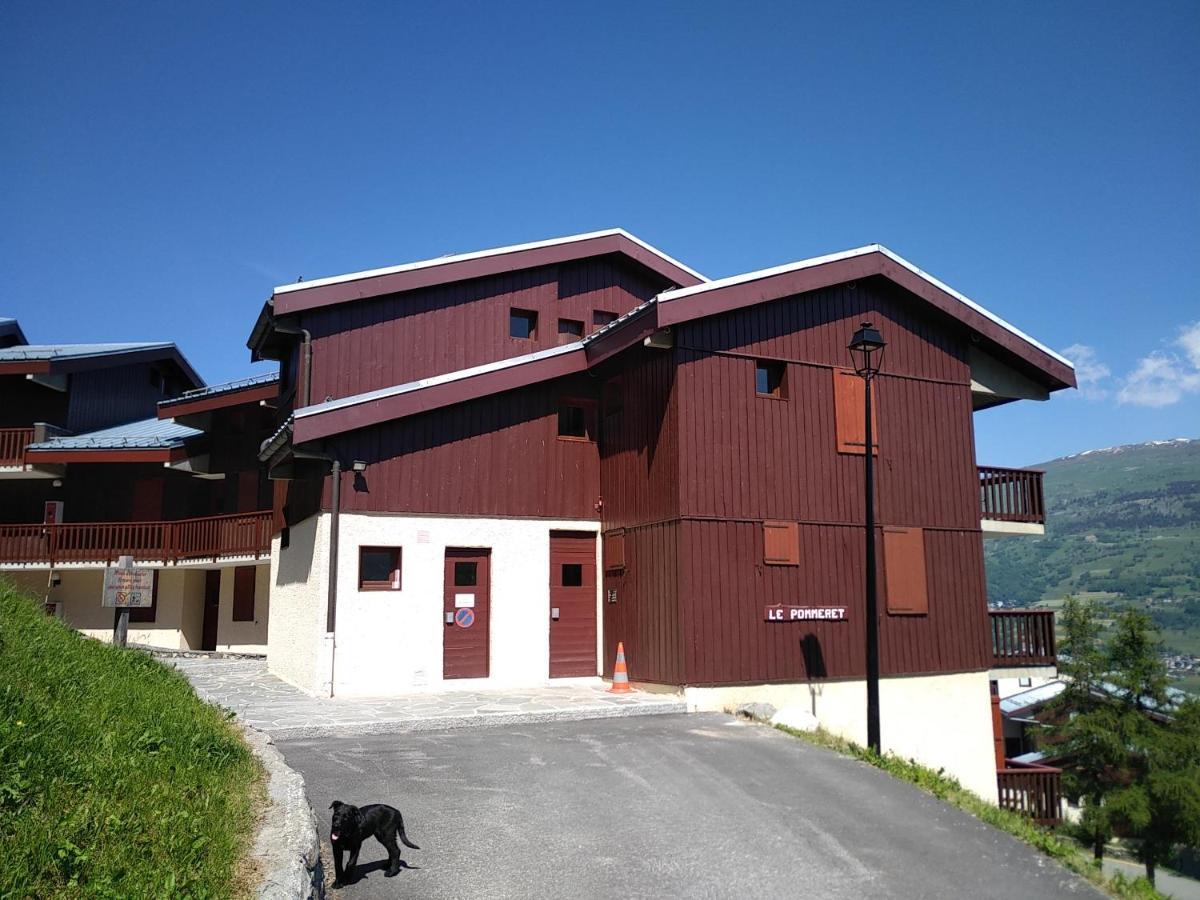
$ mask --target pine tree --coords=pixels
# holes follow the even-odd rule
[[[1091,842],[1095,859],[1102,859],[1105,846],[1112,836],[1112,825],[1105,801],[1108,794],[1120,785],[1118,773],[1125,754],[1125,744],[1120,732],[1120,718],[1112,703],[1106,702],[1103,687],[1108,661],[1099,646],[1100,629],[1093,602],[1068,597],[1060,618],[1063,632],[1059,670],[1064,679],[1064,689],[1051,706],[1051,718],[1058,723],[1051,727],[1051,742],[1057,755],[1069,759],[1063,778],[1066,795],[1079,798],[1083,807],[1081,827]]]
[[[1192,699],[1173,708],[1167,698],[1167,679],[1150,619],[1140,610],[1128,609],[1119,616],[1108,654],[1112,682],[1116,689],[1117,730],[1125,744],[1122,785],[1111,792],[1106,803],[1110,819],[1123,825],[1139,842],[1136,853],[1145,866],[1148,880],[1154,885],[1157,866],[1171,858],[1177,844],[1200,845],[1200,705]]]

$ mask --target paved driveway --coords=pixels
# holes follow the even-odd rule
[[[1090,886],[1015,840],[864,764],[818,749],[776,731],[716,714],[663,716],[278,742],[289,763],[303,772],[327,844],[330,801],[393,803],[403,809],[410,837],[424,849],[404,851],[409,868],[390,880],[374,865],[386,855],[373,839],[363,849],[366,877],[334,895],[349,898],[672,898],[774,897],[851,898],[1018,898],[1099,897]]]

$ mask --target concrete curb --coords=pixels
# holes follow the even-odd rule
[[[130,642],[127,647],[142,650],[157,658],[166,659],[182,658],[193,659],[266,659],[265,654],[225,651],[177,650]]]
[[[570,721],[686,713],[688,709],[683,699],[652,703],[575,708],[540,712],[478,713],[470,715],[399,719],[350,723],[304,725],[271,729],[271,736],[276,740],[394,734],[474,727]]]
[[[262,763],[268,775],[267,789],[269,804],[255,840],[254,855],[262,871],[257,896],[263,900],[321,900],[325,897],[324,876],[315,816],[306,795],[303,776],[288,766],[269,735],[249,726],[241,725],[245,740]]]

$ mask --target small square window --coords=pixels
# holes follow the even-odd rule
[[[760,361],[756,363],[755,378],[755,386],[756,392],[759,396],[770,397],[778,399],[786,399],[786,367],[785,363]]]
[[[558,319],[558,338],[559,344],[564,344],[573,342],[582,338],[584,325],[582,321],[566,319]]]
[[[1031,677],[1022,677],[1018,679],[1019,683],[1019,687],[1027,688],[1032,686],[1032,681]]]
[[[396,547],[360,547],[359,582],[359,589],[363,591],[374,590],[401,590],[401,549]]]
[[[582,440],[589,440],[588,411],[584,406],[576,403],[564,403],[559,405],[558,420],[558,436],[565,439]]]
[[[470,562],[455,562],[454,567],[454,586],[459,587],[477,586],[477,562],[472,561]]]
[[[561,565],[561,582],[563,587],[581,587],[583,584],[583,565],[578,563],[565,563]]]
[[[618,314],[614,312],[599,310],[593,311],[593,325],[596,330],[609,324],[618,318]]]
[[[533,311],[520,309],[510,309],[510,336],[515,338],[532,340],[536,338],[537,322],[537,313]]]

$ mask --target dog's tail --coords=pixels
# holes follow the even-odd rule
[[[402,817],[400,819],[397,831],[397,835],[402,843],[407,847],[414,849],[422,849],[417,845],[410,841],[406,834]]]

